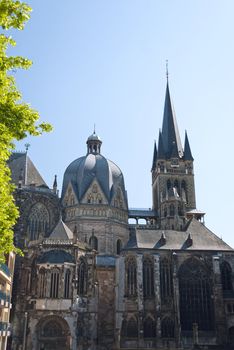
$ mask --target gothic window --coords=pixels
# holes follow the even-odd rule
[[[32,208],[28,219],[28,229],[30,240],[37,240],[38,238],[41,233],[44,237],[48,231],[49,227],[49,213],[47,209],[44,204],[40,203],[36,203]]]
[[[165,207],[164,210],[164,217],[167,217],[167,207]]]
[[[170,216],[174,216],[175,214],[175,208],[173,204],[171,204],[170,207],[169,211],[170,209]]]
[[[63,330],[61,326],[56,322],[54,320],[50,320],[52,321],[47,322],[43,328],[42,331],[42,336],[47,337],[61,337],[62,333],[63,335]]]
[[[128,338],[137,338],[138,336],[138,324],[137,320],[133,317],[132,317],[128,320],[124,320],[122,323],[122,331],[121,329],[122,336],[124,336]]]
[[[65,274],[64,283],[64,298],[67,299],[70,297],[70,282],[71,282],[70,280],[71,274],[70,270],[66,270]]]
[[[167,180],[167,189],[169,190],[171,187],[171,181],[169,180]]]
[[[161,325],[161,334],[163,338],[174,338],[174,324],[173,320],[167,317],[163,319]]]
[[[122,247],[122,241],[119,239],[118,238],[116,245],[116,249],[118,256],[120,254]]]
[[[221,265],[221,275],[222,285],[223,291],[231,291],[233,290],[232,283],[232,270],[229,264],[225,260]]]
[[[82,296],[86,294],[87,292],[87,264],[85,260],[84,259],[80,259],[80,262],[78,268],[78,280],[77,293]]]
[[[155,338],[156,336],[156,324],[154,320],[150,317],[147,317],[144,321],[143,327],[144,329],[144,338]]]
[[[38,294],[39,298],[43,298],[46,297],[46,271],[43,267],[42,270],[41,268],[39,272],[38,285]]]
[[[97,240],[96,236],[92,235],[89,240],[89,245],[90,245],[92,249],[97,250],[98,250],[98,238]]]
[[[161,298],[161,299],[164,303],[169,299],[167,298],[171,298],[173,294],[173,288],[172,271],[172,267],[170,261],[167,259],[162,259],[161,263],[160,264],[160,278]]]
[[[143,285],[144,297],[153,297],[154,295],[154,268],[152,260],[148,258],[145,258],[143,262]]]
[[[233,345],[234,345],[234,327],[230,327],[232,328],[229,328],[228,333],[229,343]]]
[[[175,180],[174,182],[174,186],[176,189],[178,193],[179,191],[179,184],[178,180]]]
[[[180,309],[181,327],[182,331],[192,331],[194,322],[198,325],[198,330],[203,331],[213,330],[214,326],[214,317],[212,295],[212,290],[210,276],[209,272],[201,262],[194,258],[190,258],[183,263],[179,270],[179,283],[180,305]]]
[[[126,295],[130,297],[136,296],[137,294],[137,272],[136,259],[133,257],[130,258],[129,257],[126,263]]]
[[[182,180],[181,185],[181,189],[184,191],[186,202],[188,202],[187,189],[187,185],[185,181],[186,180]]]
[[[60,274],[58,269],[54,269],[51,271],[51,275],[50,292],[50,298],[58,298],[59,294],[59,280]]]

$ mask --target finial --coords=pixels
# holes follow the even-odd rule
[[[23,146],[25,146],[26,154],[28,150],[30,146],[30,145],[31,144],[27,143]]]
[[[96,130],[95,122],[94,124],[94,130],[93,134],[97,133],[96,132],[95,128]]]
[[[168,75],[169,77],[168,68],[168,60],[166,60],[166,78],[168,83]]]

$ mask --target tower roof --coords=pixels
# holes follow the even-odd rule
[[[154,143],[154,151],[153,158],[152,167],[151,171],[155,170],[156,166],[157,155],[157,151],[156,140]]]
[[[192,155],[189,142],[187,134],[187,132],[185,132],[185,137],[184,152],[184,160],[189,160],[193,161],[194,159]]]
[[[176,146],[179,158],[183,156],[183,150],[181,142],[178,128],[174,109],[171,100],[168,81],[167,83],[165,100],[164,111],[163,121],[162,132],[162,139],[164,147],[164,151],[165,151],[167,157],[171,157],[172,151],[174,147],[174,151]]]

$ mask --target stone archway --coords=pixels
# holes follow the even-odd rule
[[[37,327],[37,339],[38,345],[37,350],[70,350],[70,332],[69,327],[66,321],[62,317],[54,316],[51,316],[41,319]]]

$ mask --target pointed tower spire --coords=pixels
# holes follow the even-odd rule
[[[193,161],[194,159],[192,155],[189,142],[187,134],[187,132],[185,132],[185,136],[184,151],[184,160],[188,160]]]
[[[163,132],[159,131],[159,135],[158,148],[157,159],[166,159],[164,148],[163,142],[162,133]]]
[[[53,191],[56,195],[57,191],[57,175],[54,176],[53,189]]]
[[[154,148],[153,159],[151,171],[155,170],[156,166],[157,154],[157,150],[156,141],[154,141]]]
[[[181,142],[178,128],[175,114],[170,95],[168,79],[168,75],[167,77],[167,81],[166,92],[164,110],[163,122],[162,131],[162,136],[164,148],[167,158],[170,158],[172,151],[174,142],[175,143],[178,151],[178,156],[181,157],[183,156],[183,151]]]

